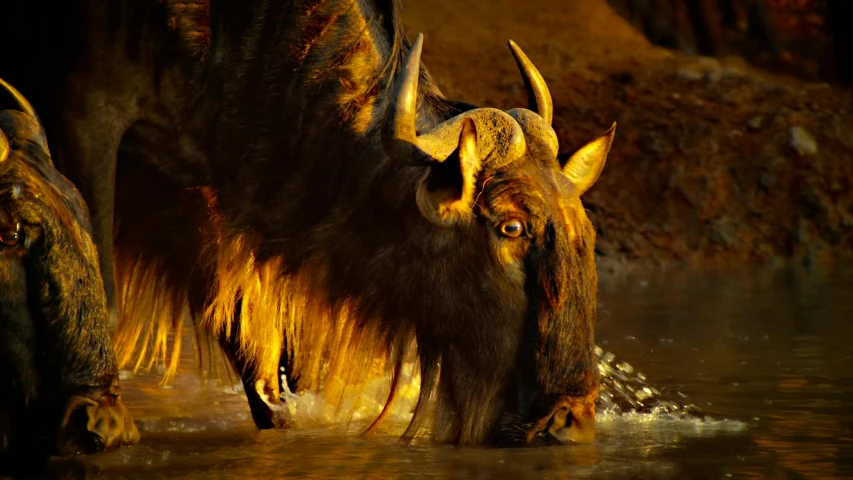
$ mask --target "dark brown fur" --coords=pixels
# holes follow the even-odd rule
[[[35,119],[21,111],[0,110],[0,441],[0,473],[20,467],[32,470],[44,456],[57,453],[89,452],[134,442],[138,439],[138,433],[121,400],[117,367],[108,332],[106,300],[86,205],[73,185],[56,170],[39,137],[43,132]],[[10,94],[0,84],[0,104],[8,106]]]
[[[211,41],[210,20],[210,7],[209,0],[159,0],[166,2],[168,9],[168,23],[169,27],[179,32],[182,44],[190,55],[204,61],[208,53]]]
[[[442,228],[423,219],[414,195],[428,171],[439,187],[449,169],[390,159],[381,148],[379,130],[402,59],[409,49],[398,20],[398,3],[390,0],[308,1],[213,1],[210,6],[210,43],[205,45],[197,11],[189,21],[154,0],[101,2],[76,0],[62,24],[30,18],[26,27],[8,25],[13,33],[24,28],[43,36],[45,48],[34,46],[7,64],[23,67],[33,55],[42,62],[18,73],[46,120],[67,174],[77,183],[92,208],[107,283],[111,282],[114,258],[119,329],[115,338],[120,366],[146,367],[144,352],[168,365],[166,380],[175,370],[182,318],[188,312],[201,338],[212,334],[241,373],[258,427],[272,427],[273,419],[264,420],[265,402],[277,402],[281,362],[301,389],[320,390],[334,398],[378,373],[389,375],[410,348],[417,348],[422,385],[417,411],[406,436],[424,427],[426,407],[435,401],[434,439],[460,443],[483,443],[508,425],[530,425],[566,399],[595,397],[598,370],[592,350],[596,294],[593,230],[572,187],[560,173],[557,160],[532,139],[524,157],[508,164],[486,162],[477,185],[477,207],[455,228]],[[422,68],[418,124],[422,130],[473,107],[445,99]],[[495,234],[496,221],[522,217],[530,230],[526,237],[510,242]],[[124,16],[109,16],[107,10],[126,8]],[[207,50],[204,60],[184,54]],[[67,55],[66,63],[49,61]]]

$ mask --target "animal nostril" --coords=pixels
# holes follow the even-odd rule
[[[549,421],[549,429],[561,429],[570,426],[570,410],[566,407],[562,407],[554,412]]]
[[[104,438],[100,435],[93,432],[90,436],[90,444],[91,452],[101,452],[105,450],[106,446],[106,442]]]
[[[583,414],[577,417],[569,406],[562,406],[554,412],[548,423],[546,430],[551,437],[563,443],[573,442],[576,443],[589,443],[594,441],[595,437],[595,421],[594,414],[588,418],[583,416]]]

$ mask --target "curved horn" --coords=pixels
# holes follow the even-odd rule
[[[391,158],[416,160],[411,156],[417,155],[417,139],[415,123],[416,119],[416,109],[420,68],[420,60],[423,42],[423,34],[419,33],[412,46],[396,84],[396,88],[389,106],[382,132],[383,146]]]
[[[553,116],[553,105],[551,95],[546,83],[538,70],[521,49],[514,41],[509,40],[509,46],[519,68],[522,74],[528,97],[529,109],[542,117],[546,121],[548,125],[551,125]]]
[[[35,119],[38,120],[37,116],[34,109],[27,99],[16,89],[7,82],[0,77],[0,86],[4,87],[9,93],[17,102],[19,104],[20,110]]]
[[[396,160],[421,164],[425,162],[442,162],[458,148],[461,129],[464,118],[471,118],[475,123],[478,132],[484,132],[478,137],[477,148],[479,157],[485,161],[491,157],[491,165],[497,167],[520,156],[526,149],[524,135],[519,124],[508,113],[492,108],[480,108],[466,111],[437,125],[418,136],[416,129],[417,103],[420,68],[420,59],[423,43],[423,34],[418,34],[396,82],[396,87],[383,124],[381,134],[384,149],[388,155]]]
[[[15,99],[18,104],[20,111],[12,110],[11,109],[0,112],[0,122],[7,128],[7,132],[14,137],[19,137],[26,138],[40,146],[43,150],[47,151],[48,147],[45,133],[39,118],[30,102],[16,89],[0,77],[0,87],[2,87]]]
[[[526,138],[531,139],[537,139],[549,148],[552,156],[556,157],[559,152],[559,145],[558,138],[551,125],[546,122],[544,118],[529,109],[521,108],[517,108],[506,111],[510,116],[514,118],[521,127]]]
[[[0,170],[2,170],[2,165],[8,157],[10,151],[10,147],[9,142],[2,130],[0,130]]]

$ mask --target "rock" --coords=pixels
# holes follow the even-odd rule
[[[712,69],[722,69],[722,62],[718,59],[714,57],[703,56],[697,58],[695,63],[703,69],[707,70]]]
[[[696,81],[700,80],[704,77],[703,73],[694,69],[686,68],[682,68],[677,71],[677,76],[682,79],[690,81]]]
[[[747,76],[745,72],[741,69],[736,67],[727,67],[723,69],[724,76],[731,78],[743,78]]]
[[[760,130],[763,125],[764,121],[763,117],[759,115],[751,118],[747,122],[747,126],[750,130],[755,131]]]
[[[711,69],[707,71],[705,78],[706,82],[710,85],[715,85],[720,82],[724,75],[724,71],[721,69]]]
[[[728,217],[724,217],[713,220],[709,226],[708,230],[709,238],[712,242],[729,247],[736,246],[738,242],[734,227],[731,221]]]
[[[792,126],[790,129],[790,145],[800,156],[807,156],[816,155],[818,152],[818,145],[816,141],[809,132],[807,132],[802,126]]]

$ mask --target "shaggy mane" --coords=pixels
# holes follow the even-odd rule
[[[403,386],[400,373],[405,359],[412,359],[416,351],[413,332],[389,332],[377,321],[362,314],[358,305],[348,298],[331,299],[321,286],[327,271],[316,263],[306,264],[296,272],[284,272],[282,256],[259,260],[250,235],[227,232],[218,216],[213,195],[207,190],[210,199],[208,221],[203,227],[205,243],[194,262],[198,272],[208,272],[214,283],[203,303],[194,306],[191,290],[192,280],[169,266],[162,257],[140,252],[139,246],[121,240],[135,235],[118,233],[115,253],[117,290],[120,308],[119,325],[114,340],[119,368],[150,371],[157,364],[164,366],[163,384],[171,383],[179,366],[185,317],[191,319],[194,328],[197,368],[202,375],[206,366],[220,375],[219,364],[224,361],[228,375],[234,373],[219,351],[214,332],[231,332],[235,327],[241,331],[239,354],[258,369],[262,382],[277,382],[282,375],[279,357],[288,359],[289,380],[298,379],[299,389],[321,395],[326,403],[333,406],[336,419],[351,418],[356,409],[364,406],[357,400],[371,381],[383,378],[387,385],[385,406],[367,432],[375,431],[380,421],[391,413],[395,392]],[[281,381],[283,390],[288,382]]]
[[[279,352],[288,359],[288,380],[298,379],[299,390],[320,393],[329,404],[337,406],[335,415],[351,415],[360,404],[348,401],[363,392],[369,382],[381,378],[388,382],[385,406],[367,431],[375,431],[379,422],[393,411],[392,405],[397,391],[405,387],[418,388],[418,403],[404,437],[410,439],[421,431],[438,384],[439,359],[418,358],[413,328],[409,326],[392,330],[351,298],[330,298],[325,290],[327,271],[321,259],[310,259],[296,271],[285,271],[286,252],[279,256],[261,257],[253,233],[233,231],[219,216],[214,191],[181,192],[204,205],[199,214],[173,221],[179,230],[198,225],[202,233],[191,249],[193,259],[177,258],[168,250],[151,252],[148,244],[129,231],[123,234],[117,207],[116,222],[115,260],[119,324],[114,339],[119,368],[130,368],[135,372],[161,364],[165,369],[162,384],[172,381],[179,363],[185,317],[192,319],[199,372],[203,374],[206,364],[218,371],[216,332],[230,333],[234,327],[241,331],[238,354],[257,367],[262,381],[268,384],[280,380]],[[368,30],[349,33],[389,37],[390,52],[375,76],[367,81],[366,97],[377,95],[394,79],[410,47],[399,20],[400,3],[396,0],[375,0],[377,16],[368,23]],[[211,49],[210,0],[167,0],[169,25],[178,31],[183,45],[197,60]],[[473,107],[444,99],[425,69],[421,69],[421,104],[437,118],[447,118]],[[193,284],[200,276],[211,280],[205,299],[193,299]],[[400,373],[404,361],[414,358],[416,375],[405,381]],[[368,100],[361,97],[340,106],[343,115]],[[313,5],[315,9],[327,0],[296,3]],[[154,202],[150,196],[144,196],[144,202]],[[163,209],[175,208],[167,202]]]

